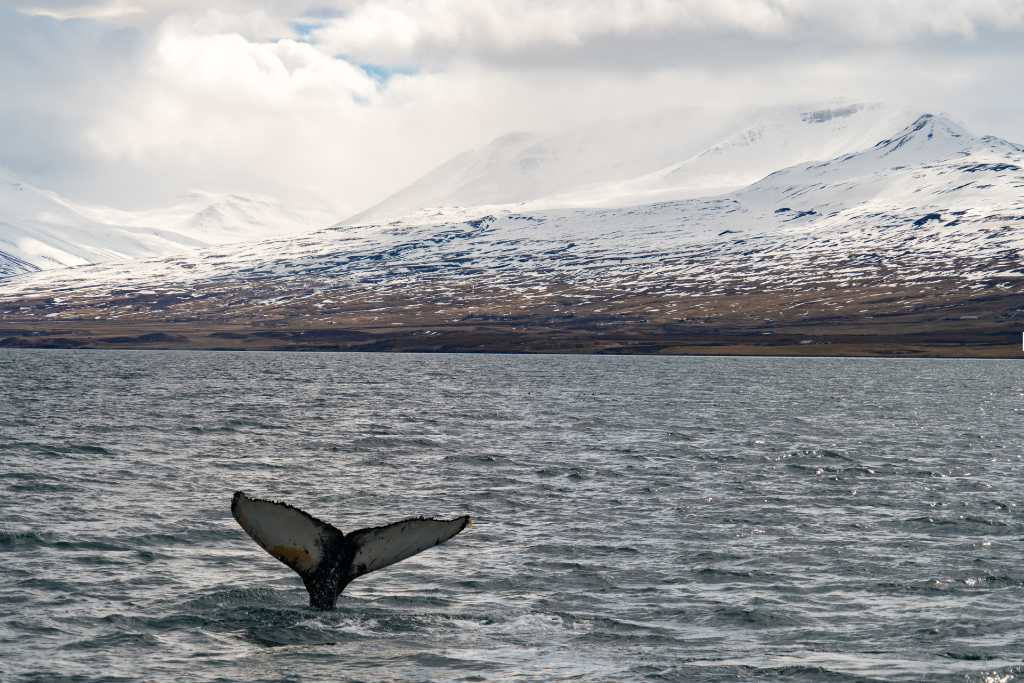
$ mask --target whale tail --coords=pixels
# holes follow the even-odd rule
[[[351,581],[365,574],[398,562],[450,539],[471,524],[469,515],[447,520],[413,518],[378,527],[357,530],[348,534],[286,503],[252,498],[239,491],[234,494],[231,507],[234,518],[252,539],[270,554],[297,572],[303,580],[310,597],[310,606],[319,609],[333,609],[338,596]]]

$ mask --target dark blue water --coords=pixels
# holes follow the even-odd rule
[[[0,679],[7,681],[454,681],[1014,680],[1024,677],[1024,365],[1017,362],[145,352],[0,351]],[[332,613],[311,611],[299,577],[258,548],[231,519],[228,503],[235,489],[291,502],[347,531],[415,515],[473,514],[477,524],[447,544],[352,583]]]

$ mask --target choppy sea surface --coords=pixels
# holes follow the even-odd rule
[[[911,680],[1005,682],[1024,678],[1024,363],[1000,361],[41,351],[0,350],[0,678],[4,681],[824,681]],[[258,548],[230,517],[230,496],[237,489],[290,502],[346,531],[417,515],[473,514],[476,525],[445,545],[351,583],[333,612],[313,611],[299,577]]]

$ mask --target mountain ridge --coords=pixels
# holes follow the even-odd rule
[[[72,344],[104,347],[115,329],[167,334],[177,339],[158,343],[191,347],[720,353],[1016,355],[1024,309],[1024,153],[1020,146],[988,136],[975,138],[942,117],[920,116],[871,147],[827,160],[793,164],[730,194],[620,208],[565,208],[530,211],[461,209],[459,220],[407,221],[343,225],[287,239],[210,249],[182,256],[28,275],[0,284],[0,331],[9,346],[52,342],[56,335]]]

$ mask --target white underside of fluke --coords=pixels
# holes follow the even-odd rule
[[[346,535],[335,527],[285,503],[250,498],[239,491],[232,501],[232,512],[239,524],[266,551],[301,575],[315,600],[321,600],[326,580],[329,594],[328,606],[333,606],[333,599],[352,579],[400,561],[448,540],[472,523],[468,515],[449,520],[417,518],[404,520],[383,526],[358,530]]]
[[[356,531],[346,537],[356,544],[356,551],[351,567],[352,576],[358,576],[393,564],[446,541],[461,532],[469,523],[469,517],[460,517],[452,520],[414,519],[405,520],[381,527]]]
[[[290,567],[301,573],[314,571],[324,557],[324,548],[331,539],[333,529],[299,510],[285,504],[250,498],[242,495],[236,497],[233,507],[235,518],[245,531],[266,551]]]

